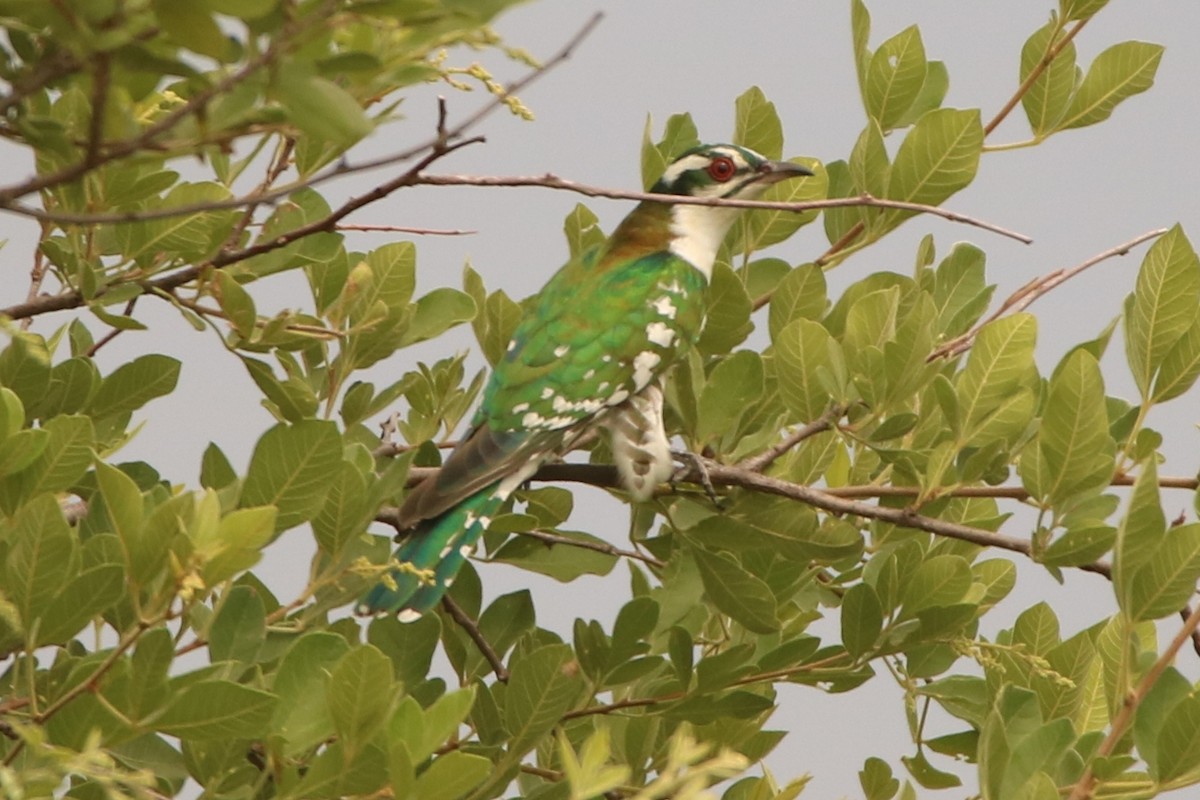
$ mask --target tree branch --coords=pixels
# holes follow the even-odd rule
[[[1117,744],[1132,725],[1135,712],[1184,644],[1200,626],[1200,606],[1188,616],[1169,645],[1124,700],[1116,718],[1112,721],[1109,732],[1099,747],[1093,758],[1111,755]],[[1085,800],[1092,796],[1096,781],[1091,762],[1073,788],[1068,800]]]
[[[455,601],[447,595],[442,598],[443,608],[447,613],[468,635],[490,665],[496,677],[500,682],[507,683],[509,679],[509,673],[499,656],[480,630],[476,621],[471,619]]]
[[[985,137],[994,131],[1012,111],[1032,86],[1064,48],[1071,42],[1087,23],[1089,19],[1084,19],[1079,21],[1068,31],[1064,37],[1056,42],[1051,42],[1042,58],[1002,108],[984,128]]]
[[[942,344],[927,357],[927,362],[942,357],[950,358],[968,350],[982,328],[1006,314],[1020,312],[1053,289],[1093,266],[1112,257],[1126,255],[1133,247],[1165,234],[1170,229],[1160,228],[1142,234],[1124,243],[1104,251],[1071,268],[1061,268],[1033,279],[1010,295],[993,313],[965,333]]]
[[[804,426],[762,453],[745,459],[736,466],[751,472],[762,472],[780,457],[807,439],[833,427],[835,421],[845,413],[846,409],[838,404],[829,408],[820,417]]]
[[[851,197],[799,202],[773,202],[673,195],[611,189],[565,179],[550,173],[538,176],[420,175],[414,185],[497,187],[540,187],[568,191],[591,197],[661,202],[676,204],[801,212],[819,209],[850,207],[874,207],[904,210],[935,215],[953,222],[971,225],[1027,244],[1033,241],[1031,237],[967,215],[930,205],[878,198],[866,193]]]

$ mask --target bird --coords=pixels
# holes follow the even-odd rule
[[[571,260],[552,277],[523,314],[505,351],[494,367],[469,430],[445,460],[439,472],[412,488],[402,503],[394,524],[406,534],[394,556],[418,571],[395,569],[362,597],[355,611],[362,615],[396,614],[401,622],[415,621],[438,604],[504,502],[546,462],[560,457],[598,430],[607,430],[620,482],[633,501],[644,502],[675,472],[663,419],[663,380],[666,373],[698,339],[704,325],[705,296],[718,249],[740,212],[737,207],[675,203],[645,198],[623,220],[604,242]],[[772,184],[814,174],[802,164],[771,160],[741,145],[713,144],[693,147],[672,160],[650,191],[654,194],[698,198],[756,199]]]

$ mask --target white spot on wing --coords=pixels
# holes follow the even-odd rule
[[[663,295],[652,303],[659,314],[673,320],[676,316],[677,310],[672,301],[671,296]]]
[[[459,552],[462,557],[466,558],[470,556],[474,549],[474,547],[469,545],[463,545],[459,547]]]
[[[552,387],[546,386],[548,387],[544,387],[540,395],[541,399],[550,399],[555,393]]]
[[[555,356],[560,358],[564,356],[569,352],[570,348],[568,345],[560,345],[553,351]]]
[[[515,347],[517,343],[515,339],[510,339],[506,347],[506,352],[512,352]]]
[[[513,406],[512,411],[513,414],[521,413],[528,410],[531,405],[527,402],[523,402],[517,404]]]
[[[633,378],[635,386],[638,391],[645,387],[654,378],[654,370],[661,361],[661,355],[652,351],[642,351],[634,358],[633,365],[634,369]]]
[[[397,616],[398,621],[402,623],[410,623],[419,620],[422,616],[422,612],[412,609],[404,609],[399,612]]]
[[[609,406],[615,406],[619,405],[629,398],[630,393],[624,388],[619,388],[610,396],[606,404]]]
[[[665,348],[670,347],[676,333],[663,322],[655,322],[648,325],[646,329],[646,334],[648,339],[651,343]]]

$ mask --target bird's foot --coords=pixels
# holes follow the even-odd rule
[[[672,485],[684,480],[694,471],[699,477],[699,481],[710,501],[719,509],[723,508],[723,500],[717,494],[703,457],[690,451],[671,451],[671,456],[682,464],[669,479]]]

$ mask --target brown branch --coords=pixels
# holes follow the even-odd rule
[[[801,212],[819,209],[850,207],[873,207],[904,210],[935,215],[954,222],[972,225],[1027,244],[1033,242],[1031,237],[967,215],[930,205],[881,198],[865,193],[852,197],[799,202],[779,202],[684,196],[609,189],[565,179],[550,173],[538,176],[421,175],[415,183],[419,185],[494,187],[540,187],[568,191],[591,197],[661,202],[676,204]]]
[[[1179,632],[1130,693],[1126,695],[1116,718],[1112,721],[1109,732],[1100,745],[1084,773],[1072,788],[1068,800],[1085,800],[1092,796],[1096,781],[1092,765],[1095,758],[1109,756],[1133,723],[1135,712],[1184,644],[1200,626],[1200,607],[1190,613]]]
[[[993,132],[1016,106],[1036,81],[1060,53],[1075,37],[1087,23],[1088,19],[1079,20],[1057,43],[1052,40],[1042,58],[1002,108],[984,128],[985,137]]]
[[[555,66],[565,61],[600,21],[602,14],[597,13],[552,57],[529,74],[507,86],[504,92],[462,122],[447,130],[444,124],[444,102],[437,132],[433,139],[409,150],[356,165],[340,164],[327,173],[257,197],[238,199],[231,207],[239,207],[251,202],[263,202],[328,180],[409,160],[426,151],[427,155],[401,176],[378,187],[360,198],[354,198],[325,217],[267,242],[235,251],[223,251],[210,261],[140,284],[145,291],[169,291],[194,279],[207,267],[218,268],[278,249],[313,233],[334,230],[337,224],[355,210],[378,200],[411,183],[416,175],[439,158],[457,149],[484,140],[479,136],[450,144],[504,103],[504,98],[530,84]],[[191,101],[135,139],[116,146],[122,155],[133,152],[220,92],[227,90],[273,57],[273,50],[269,50],[242,70],[208,90],[197,95]],[[0,310],[0,314],[15,319],[78,307],[85,301],[77,290],[69,290],[56,295],[40,297]],[[88,170],[76,166],[52,175],[34,179],[8,190],[0,190],[0,209],[39,216],[35,209],[13,206],[17,197],[64,180],[73,179]],[[78,224],[91,224],[96,220],[115,222],[152,218],[147,215],[131,217],[127,215],[96,215],[92,219]],[[201,211],[224,207],[220,203],[199,204]],[[185,207],[176,207],[173,214],[196,212]],[[106,160],[117,151],[110,147]]]
[[[802,427],[775,445],[760,454],[745,459],[736,466],[751,472],[762,472],[772,464],[777,459],[809,438],[830,429],[836,420],[844,414],[846,409],[838,405],[833,405],[815,420]]]
[[[455,601],[447,595],[442,598],[443,608],[447,613],[468,635],[490,665],[496,677],[500,682],[507,683],[509,679],[509,673],[500,657],[481,632],[476,621],[471,619]]]
[[[10,207],[18,198],[44,189],[73,181],[97,167],[133,154],[152,144],[156,139],[205,106],[215,97],[226,92],[249,77],[276,58],[279,49],[272,47],[250,61],[241,69],[205,89],[198,91],[191,99],[150,126],[137,136],[111,144],[97,157],[90,159],[86,156],[75,163],[54,172],[34,176],[20,183],[0,190],[0,209],[19,210]]]
[[[1161,228],[1146,232],[1124,243],[1104,251],[1073,267],[1058,269],[1033,279],[1015,291],[990,315],[965,333],[942,344],[927,357],[927,362],[943,357],[950,358],[968,350],[983,327],[1007,314],[1020,312],[1053,289],[1093,266],[1112,257],[1125,255],[1135,246],[1167,233],[1168,229]]]
[[[437,229],[389,225],[339,224],[335,229],[342,231],[379,232],[400,233],[418,235],[459,236],[475,234],[479,231],[460,229]]]
[[[96,164],[100,162],[104,128],[105,115],[110,85],[110,61],[107,53],[96,54],[94,61],[95,67],[93,77],[93,92],[91,100],[91,115],[83,162],[89,164]]]
[[[91,358],[101,349],[123,332],[123,328],[114,327],[98,341],[88,348],[86,355]],[[128,301],[121,316],[130,317],[135,307],[138,296],[135,296]]]
[[[615,557],[622,557],[638,560],[658,569],[665,569],[665,563],[651,556],[646,555],[640,552],[618,548],[606,542],[595,542],[567,537],[540,530],[516,531],[517,535],[532,538],[553,545],[557,544],[591,550]]]
[[[1193,629],[1190,635],[1192,642],[1194,651],[1200,656],[1200,629]],[[1194,611],[1190,605],[1185,605],[1178,613],[1182,620],[1186,623]]]

